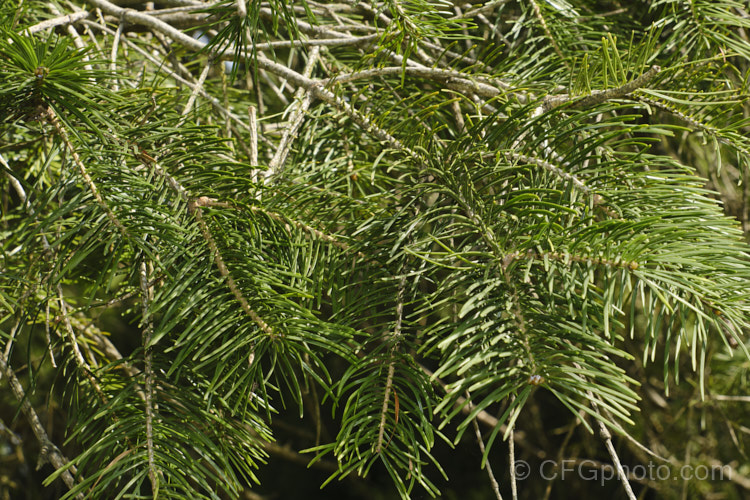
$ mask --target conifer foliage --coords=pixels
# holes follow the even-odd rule
[[[750,8],[734,0],[517,0],[251,1],[6,0],[0,8],[0,190],[2,198],[0,309],[3,441],[47,473],[44,483],[65,498],[253,498],[278,456],[329,471],[322,483],[390,478],[379,498],[436,496],[457,479],[447,448],[470,449],[481,485],[476,498],[536,498],[578,490],[593,497],[600,484],[569,479],[522,481],[513,461],[545,457],[595,459],[601,471],[616,470],[613,491],[627,499],[654,490],[663,496],[719,490],[729,499],[747,493],[748,422],[742,419],[750,368],[746,336],[750,322],[750,260],[747,247],[750,152]],[[724,481],[699,478],[664,481],[627,474],[621,463],[726,466]],[[544,438],[540,414],[567,438]],[[707,438],[697,445],[697,424]]]

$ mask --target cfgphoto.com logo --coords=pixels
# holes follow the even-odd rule
[[[603,485],[608,481],[619,480],[615,467],[591,460],[571,460],[558,461],[554,460],[546,460],[534,466],[523,460],[518,460],[513,463],[516,480],[532,479],[555,480],[578,479],[597,482]],[[699,480],[713,480],[718,481],[731,479],[732,468],[728,466],[719,467],[685,465],[679,468],[666,464],[648,463],[650,464],[631,467],[623,465],[623,471],[629,480],[644,481]]]

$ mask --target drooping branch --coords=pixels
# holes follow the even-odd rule
[[[394,392],[394,397],[397,398],[393,385],[395,372],[395,360],[389,362],[386,380],[377,439],[374,453],[379,454],[389,443],[384,444],[384,440],[386,424],[386,419],[388,412],[390,403],[391,393]],[[406,277],[405,275],[400,278],[398,287],[396,309],[396,318],[391,338],[395,340],[391,349],[391,355],[397,345],[401,332],[403,317],[404,289],[406,282]],[[395,408],[395,426],[398,421],[398,405]]]
[[[7,380],[14,395],[21,405],[21,409],[25,415],[31,427],[33,432],[41,446],[38,468],[46,461],[52,464],[57,470],[66,469],[62,472],[61,476],[66,485],[71,489],[75,487],[76,481],[73,475],[77,472],[75,466],[69,465],[69,461],[49,438],[45,429],[36,412],[28,398],[23,387],[15,374],[14,370],[9,366],[7,358],[2,354],[0,354],[0,370],[2,374]],[[84,499],[83,493],[76,496],[80,500]]]
[[[552,45],[556,53],[560,59],[565,65],[569,67],[569,64],[565,58],[555,38],[551,32],[546,21],[544,16],[536,0],[529,0],[533,8],[535,15],[539,21],[542,27],[544,32]]]
[[[71,155],[85,183],[89,189],[97,203],[107,216],[112,223],[123,235],[127,235],[127,230],[122,223],[117,217],[101,195],[98,188],[89,174],[75,147],[73,145],[63,125],[55,113],[52,108],[48,108],[47,113],[48,118]]]
[[[154,293],[153,286],[149,286],[149,275],[153,267],[144,260],[140,264],[139,274],[140,278],[142,317],[141,321],[144,364],[145,424],[149,477],[154,496],[158,495],[160,471],[156,468],[154,456],[155,452],[153,424],[155,418],[154,387],[154,373],[152,361],[152,347],[151,343],[154,329],[150,311]]]
[[[200,198],[189,201],[189,209],[195,218],[199,225],[201,233],[208,244],[212,257],[220,273],[225,279],[230,290],[240,305],[242,309],[256,324],[263,332],[269,335],[275,335],[270,326],[261,318],[255,310],[251,308],[247,299],[239,288],[226,265],[219,249],[202,215],[202,208],[211,202],[207,197],[200,197]]]
[[[537,165],[538,166],[565,180],[571,181],[579,190],[586,194],[590,194],[593,191],[587,185],[576,176],[565,171],[561,168],[545,160],[514,152],[507,153],[507,156],[516,161]]]

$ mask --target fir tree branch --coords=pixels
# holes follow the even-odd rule
[[[141,321],[144,363],[144,376],[146,444],[148,461],[149,477],[154,497],[158,496],[161,472],[156,468],[154,457],[154,441],[153,426],[155,417],[154,404],[154,373],[152,363],[152,347],[151,342],[154,328],[150,312],[150,305],[153,299],[153,287],[149,286],[149,275],[152,271],[150,263],[142,260],[140,266],[140,280],[142,315]]]
[[[480,12],[476,14],[477,19],[493,31],[494,34],[504,43],[510,47],[511,43],[505,36],[500,29],[498,29],[496,25],[489,20],[485,15]]]
[[[77,366],[87,379],[102,402],[106,403],[107,398],[101,386],[94,376],[91,368],[81,353],[79,343],[72,325],[67,309],[67,303],[64,297],[62,285],[58,282],[56,288],[61,315],[68,335],[68,341],[70,346],[73,351]]]
[[[185,78],[176,72],[169,69],[156,59],[149,53],[141,48],[139,45],[132,42],[125,37],[122,40],[124,44],[136,51],[151,63],[162,71],[168,76],[175,79],[178,82],[185,85],[191,89],[195,89],[197,87],[196,83]],[[226,117],[230,119],[237,125],[247,130],[250,130],[249,125],[240,117],[222,105],[219,99],[209,94],[203,88],[199,88],[199,92],[202,97],[211,103],[212,107]],[[87,20],[82,21],[87,26],[93,27],[104,32],[114,35],[116,32],[99,23]],[[261,135],[260,140],[267,140]]]
[[[72,326],[84,335],[93,339],[96,343],[99,350],[111,361],[118,362],[122,369],[129,377],[133,378],[139,376],[139,371],[124,359],[118,348],[107,338],[106,334],[94,325],[89,318],[87,318],[80,312],[68,316]],[[147,286],[152,287],[156,281],[152,280]],[[142,397],[145,401],[145,392]],[[131,296],[136,294],[132,292]]]
[[[529,453],[538,458],[544,458],[546,453],[529,442],[524,432],[522,431],[513,430],[512,434],[514,442]],[[482,410],[476,413],[475,419],[489,429],[494,429],[499,426],[499,432],[505,434],[508,429],[507,425],[501,424],[497,418],[485,410]],[[475,407],[471,400],[461,396],[456,396],[455,403],[455,407],[458,407],[463,414],[468,415],[474,411]],[[434,379],[448,396],[449,391],[446,383],[438,377],[435,377],[433,372],[426,367],[420,364],[420,369],[432,379]]]
[[[55,368],[44,362],[42,375],[73,376],[68,387],[94,404],[64,409],[77,425],[71,433],[85,451],[72,461],[89,480],[72,488],[90,497],[137,496],[156,493],[193,498],[222,488],[228,497],[240,496],[262,451],[255,411],[292,398],[315,416],[304,425],[320,426],[318,403],[344,411],[334,442],[314,447],[339,459],[331,478],[366,471],[379,460],[404,498],[420,485],[438,496],[425,469],[453,465],[430,455],[436,437],[451,439],[449,420],[463,413],[459,437],[472,425],[486,459],[499,432],[505,435],[512,464],[516,445],[541,458],[544,439],[523,415],[536,410],[532,385],[544,384],[576,416],[590,413],[604,429],[636,442],[616,423],[638,406],[632,380],[621,366],[634,358],[665,352],[665,378],[673,372],[669,357],[687,350],[673,370],[693,365],[701,377],[711,368],[710,391],[731,395],[719,370],[738,366],[710,350],[740,338],[749,308],[743,284],[750,271],[738,230],[720,212],[689,168],[718,180],[714,159],[725,163],[721,190],[743,176],[750,146],[740,137],[748,123],[742,99],[747,35],[729,0],[696,0],[693,11],[643,13],[631,5],[602,15],[593,4],[569,16],[563,3],[490,1],[442,6],[433,0],[363,4],[166,0],[150,6],[130,0],[76,0],[91,10],[41,23],[50,8],[27,8],[34,33],[12,33],[20,17],[8,13],[0,65],[0,107],[11,111],[1,152],[12,151],[9,194],[4,201],[0,266],[12,279],[0,285],[0,307],[10,303],[5,363],[20,339],[48,343]],[[137,310],[140,301],[143,372],[136,354],[126,359],[84,311]],[[632,123],[630,102],[638,99],[707,134],[714,158],[686,133],[680,138],[663,112]],[[56,149],[35,135],[41,101],[52,105],[64,134],[52,127]],[[614,38],[634,15],[670,28],[636,31],[632,42]],[[677,57],[700,62],[672,65],[659,91],[645,88],[658,78],[648,64],[670,65]],[[346,342],[345,376],[331,382],[342,366],[328,364],[338,341]],[[456,388],[399,362],[412,354]],[[511,469],[512,498],[550,486],[519,482]],[[220,62],[231,59],[248,79],[229,82]],[[561,70],[558,54],[583,63],[577,76]],[[66,112],[89,101],[98,132],[84,114]],[[179,60],[206,56],[217,71]],[[149,349],[157,331],[167,355]],[[64,274],[67,299],[49,268]],[[155,279],[149,264],[168,254]],[[612,438],[600,432],[615,465]],[[411,323],[416,335],[392,336]],[[694,459],[710,463],[715,446]],[[53,337],[55,323],[63,325],[61,343]],[[257,182],[265,174],[288,183]],[[319,384],[327,397],[307,396]],[[149,112],[148,94],[160,98]],[[190,38],[195,29],[211,42]],[[493,432],[484,442],[480,426]],[[630,340],[619,340],[630,325]]]
[[[557,42],[551,32],[536,0],[529,0],[529,3],[531,3],[535,15],[539,21],[547,37],[550,41],[556,53],[560,59],[565,65],[566,67],[570,68],[570,67]]]
[[[539,166],[552,173],[562,179],[570,181],[581,191],[586,194],[591,194],[592,191],[586,184],[573,174],[566,172],[561,168],[545,160],[513,152],[505,154],[510,158],[514,160]]]
[[[634,271],[638,269],[641,265],[636,261],[631,261],[618,257],[614,259],[609,259],[599,256],[595,256],[562,252],[540,252],[530,249],[525,252],[515,251],[507,254],[502,262],[503,268],[507,268],[511,263],[517,260],[539,260],[543,261],[547,259],[563,263],[567,265],[571,262],[577,262],[600,266],[604,266],[616,268],[627,269]]]
[[[78,168],[80,173],[98,205],[100,206],[114,226],[126,237],[128,234],[127,230],[115,215],[109,206],[102,197],[96,185],[93,181],[75,148],[71,142],[65,129],[52,108],[47,108],[47,115],[50,122],[54,127],[58,135],[62,140]]]
[[[86,50],[86,44],[85,44],[75,28],[71,23],[65,24],[65,29],[69,34],[73,40],[74,44],[76,48],[82,51]],[[50,5],[50,9],[53,13],[57,15],[62,15],[55,5]],[[92,71],[93,67],[89,64],[85,64],[84,67],[87,71]],[[83,60],[88,62],[89,58],[88,55],[84,55]],[[93,78],[92,81],[93,84]]]
[[[393,387],[393,380],[395,373],[395,360],[389,362],[385,386],[378,433],[376,444],[375,453],[379,455],[387,444],[383,444],[385,432],[386,418],[388,413],[390,400],[391,392],[396,390]],[[403,317],[404,290],[406,282],[406,275],[402,275],[399,281],[397,294],[396,313],[396,318],[392,334],[390,335],[390,339],[394,343],[390,351],[391,357],[398,344],[398,340],[401,335],[401,330]],[[398,410],[396,406],[395,420],[394,425],[398,424]]]
[[[661,70],[660,66],[654,65],[647,71],[635,79],[617,88],[602,90],[595,90],[589,95],[583,97],[566,94],[554,95],[545,97],[542,107],[543,111],[545,112],[568,103],[572,103],[570,108],[579,109],[590,108],[609,100],[620,99],[629,95],[648,84]]]
[[[310,81],[307,85],[313,88],[313,93],[324,101],[347,114],[352,120],[356,124],[367,133],[386,143],[396,150],[404,153],[408,156],[424,163],[420,155],[415,151],[405,145],[399,140],[383,129],[374,124],[371,120],[361,114],[352,106],[341,98],[329,91]]]
[[[682,111],[667,103],[650,97],[643,92],[637,92],[637,99],[642,102],[667,112],[691,126],[694,130],[698,130],[706,133],[716,138],[718,142],[735,149],[743,154],[750,162],[750,149],[737,141],[731,141],[721,134],[721,130],[707,123],[699,117],[690,114]]]
[[[70,306],[64,298],[61,286],[58,282],[57,288],[59,304],[73,348],[79,363],[83,362],[83,367],[87,366],[80,352],[75,334],[72,326],[77,326],[80,330],[85,330],[77,319],[66,312]],[[26,211],[33,216],[35,212],[23,187],[14,176],[10,174],[10,167],[4,157],[0,153],[0,163],[8,170],[6,174],[21,200]],[[122,356],[100,331],[93,336],[99,345],[112,360],[120,360]],[[49,311],[49,301],[45,302],[45,330],[47,343],[49,347],[50,360],[53,367],[57,366],[54,356],[49,328],[51,321]],[[21,321],[21,316],[19,315],[6,344],[4,355],[7,360],[10,353],[16,333]],[[46,235],[42,235],[41,240],[45,253],[51,253],[52,251]],[[33,292],[32,287],[21,300],[21,304]],[[130,376],[135,376],[136,372],[131,366],[128,372]],[[51,276],[50,272],[40,285]]]
[[[199,225],[200,231],[208,245],[213,259],[222,276],[226,281],[228,287],[239,303],[242,309],[256,324],[263,332],[271,336],[275,336],[274,332],[268,324],[252,309],[231,275],[222,257],[218,247],[202,215],[202,207],[210,205],[210,200],[206,197],[201,197],[189,201],[188,206],[189,211],[195,218]]]
[[[510,290],[509,297],[513,313],[512,320],[515,324],[520,335],[520,341],[524,349],[527,360],[530,364],[531,373],[537,373],[537,365],[536,360],[528,340],[528,332],[526,319],[520,305],[520,300],[516,285],[509,273],[507,263],[509,258],[512,258],[513,253],[506,252],[500,245],[492,229],[483,218],[478,215],[477,209],[472,206],[463,195],[459,194],[458,201],[465,214],[478,229],[482,240],[487,244],[496,261],[501,263],[498,269],[501,277]]]
[[[265,209],[262,206],[250,206],[250,211],[255,212],[262,213],[272,219],[283,224],[287,232],[291,232],[291,228],[289,224],[305,232],[331,244],[343,250],[350,250],[350,246],[346,243],[341,241],[335,237],[321,231],[303,222],[297,220],[293,220],[283,217],[279,214]],[[359,251],[356,255],[367,258],[366,256]]]
[[[393,379],[395,372],[395,366],[393,361],[391,361],[388,366],[386,381],[381,412],[380,422],[378,428],[378,436],[376,442],[375,453],[379,455],[387,444],[384,445],[384,441],[387,413],[388,413],[391,394],[393,390]]]
[[[37,465],[38,469],[46,461],[52,464],[56,470],[67,469],[62,472],[61,476],[66,485],[71,489],[77,484],[73,475],[77,473],[75,466],[69,465],[69,460],[62,454],[58,448],[49,438],[45,429],[36,412],[32,406],[20,382],[16,376],[13,370],[8,363],[7,357],[4,354],[0,356],[0,370],[6,378],[13,393],[28,421],[37,440],[41,446],[38,464]],[[76,496],[80,500],[84,500],[84,495],[80,494]]]

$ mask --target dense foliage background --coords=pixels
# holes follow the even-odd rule
[[[731,0],[498,0],[486,1],[408,0],[320,2],[163,0],[158,2],[6,0],[0,8],[0,194],[0,316],[2,391],[0,438],[0,498],[572,498],[746,498],[750,489],[748,397],[750,297],[748,170],[750,166],[750,6]]]

